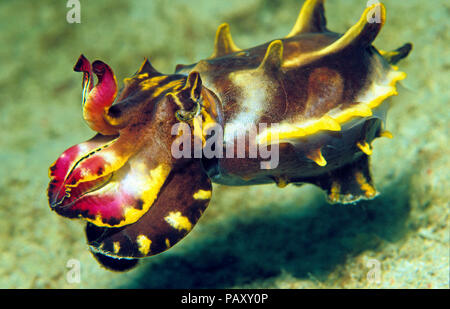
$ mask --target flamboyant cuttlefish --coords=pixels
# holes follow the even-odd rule
[[[210,201],[213,182],[229,185],[246,185],[274,183],[281,187],[290,184],[311,183],[323,188],[330,203],[353,203],[361,199],[372,199],[378,194],[373,184],[369,168],[369,157],[372,152],[371,142],[378,137],[393,137],[383,127],[388,105],[386,99],[397,94],[396,83],[407,76],[394,65],[411,51],[411,43],[391,52],[377,50],[372,43],[385,22],[385,7],[379,2],[365,9],[360,20],[343,35],[327,30],[322,0],[307,0],[303,6],[294,27],[286,37],[248,49],[240,49],[234,44],[227,24],[222,24],[217,31],[213,55],[192,65],[177,65],[175,74],[166,75],[155,70],[147,58],[133,77],[124,80],[124,86],[120,93],[111,67],[100,61],[90,62],[81,55],[73,70],[83,73],[82,96],[83,116],[89,126],[98,134],[91,139],[68,149],[51,165],[48,198],[51,209],[68,218],[80,218],[87,221],[86,234],[90,250],[103,265],[112,270],[125,270],[135,265],[138,259],[165,251],[191,231]],[[277,156],[275,164],[268,162],[264,149]],[[214,154],[206,156],[202,150],[207,149]],[[94,86],[94,74],[98,81]]]

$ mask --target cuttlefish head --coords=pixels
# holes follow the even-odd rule
[[[156,71],[146,59],[134,77],[125,80],[125,85],[117,98],[117,83],[111,68],[101,61],[90,62],[81,55],[73,70],[83,72],[82,95],[83,116],[86,122],[97,134],[89,140],[69,148],[52,164],[49,171],[50,183],[48,189],[48,198],[51,209],[64,217],[84,219],[88,222],[86,233],[91,250],[96,254],[109,257],[131,259],[149,256],[163,251],[174,245],[191,230],[207,206],[211,195],[211,184],[199,160],[192,157],[174,157],[172,148],[181,131],[173,129],[184,123],[183,130],[193,128],[195,122],[206,117],[212,119],[209,114],[213,98],[207,89],[203,87],[199,74],[195,72],[188,75],[164,75]],[[191,134],[180,147],[191,147],[197,137]],[[94,74],[98,81],[94,87]]]

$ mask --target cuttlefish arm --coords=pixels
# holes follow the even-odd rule
[[[112,70],[108,65],[101,61],[96,61],[91,65],[87,58],[83,55],[81,55],[74,67],[74,71],[83,73],[82,89],[82,97],[83,117],[91,129],[104,135],[113,135],[118,133],[118,130],[109,124],[104,118],[105,115],[116,98],[118,89],[115,76]],[[98,83],[93,87],[94,80],[93,75],[97,75]]]
[[[82,55],[75,66],[75,71],[83,71],[83,114],[85,119],[91,127],[99,132],[95,137],[88,141],[71,147],[62,154],[50,168],[49,176],[51,180],[48,189],[48,196],[50,207],[59,214],[71,218],[81,218],[99,226],[118,227],[135,222],[146,212],[153,202],[171,169],[170,164],[157,164],[154,159],[154,154],[147,151],[149,141],[127,128],[120,130],[109,124],[103,117],[116,96],[115,78],[111,68],[102,62],[97,61],[91,66],[89,61]],[[97,75],[99,81],[96,86],[92,88],[92,79],[93,73]],[[157,154],[161,149],[154,149]]]
[[[165,184],[161,189],[158,198],[146,213],[135,223],[119,228],[105,228],[88,223],[86,227],[86,234],[90,250],[104,266],[112,269],[130,264],[129,260],[158,254],[172,247],[191,231],[205,210],[210,200],[212,189],[210,180],[204,171],[199,161],[192,161],[181,169],[172,173],[168,178]]]
[[[139,219],[145,212],[156,198],[159,189],[163,184],[171,169],[169,165],[165,164],[155,165],[138,143],[125,133],[119,137],[98,135],[89,141],[74,146],[65,151],[50,168],[50,184],[48,190],[48,197],[51,208],[61,215],[71,218],[81,218],[100,226],[117,227],[132,223]]]
[[[174,245],[192,230],[209,203],[212,187],[200,159],[186,158],[177,159],[171,155],[172,146],[178,135],[172,133],[173,126],[180,122],[179,115],[191,123],[194,117],[202,117],[204,112],[200,113],[195,105],[202,101],[204,106],[208,105],[208,98],[199,98],[205,95],[199,74],[163,76],[152,72],[141,72],[151,66],[146,62],[122,92],[121,100],[109,108],[115,94],[102,89],[113,81],[112,72],[107,65],[103,65],[104,71],[97,70],[82,56],[75,67],[83,73],[83,87],[85,91],[83,110],[85,114],[93,113],[91,125],[100,132],[90,140],[71,147],[63,153],[50,168],[48,194],[50,208],[62,216],[87,220],[86,234],[91,251],[104,266],[117,270],[124,270],[135,265],[134,260],[160,253]],[[91,87],[93,73],[99,77],[99,82],[95,87]],[[194,134],[191,134],[183,147],[194,144]],[[144,89],[140,86],[142,82],[153,87]],[[102,128],[110,129],[116,134],[107,134]]]

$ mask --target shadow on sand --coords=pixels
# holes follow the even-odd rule
[[[219,235],[210,235],[193,243],[180,254],[162,255],[157,259],[141,264],[141,272],[134,280],[118,287],[125,288],[225,288],[246,284],[278,275],[283,271],[298,279],[307,279],[312,277],[320,281],[324,280],[337,267],[344,264],[349,257],[355,256],[366,250],[375,250],[385,242],[394,242],[400,239],[408,232],[407,221],[410,210],[410,183],[411,175],[403,175],[391,182],[389,187],[381,188],[382,194],[373,201],[363,201],[356,205],[330,205],[325,202],[323,197],[317,196],[316,200],[318,205],[308,205],[312,210],[307,213],[298,211],[299,205],[291,205],[287,213],[271,213],[249,218],[231,218],[220,223],[223,232]]]

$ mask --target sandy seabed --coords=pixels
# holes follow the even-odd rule
[[[374,44],[379,48],[391,51],[406,42],[414,43],[413,53],[399,65],[408,75],[392,102],[386,125],[395,138],[375,140],[372,167],[375,182],[381,195],[373,201],[346,206],[326,204],[323,192],[312,186],[278,188],[274,185],[234,188],[215,185],[212,202],[196,228],[179,244],[167,252],[145,260],[135,269],[126,273],[114,273],[102,269],[87,250],[81,222],[64,219],[51,212],[46,199],[48,166],[68,147],[90,138],[93,134],[83,121],[80,105],[80,76],[71,70],[81,52],[92,60],[99,58],[111,65],[119,81],[134,74],[146,55],[161,72],[171,73],[177,63],[191,63],[208,56],[212,53],[215,30],[222,22],[229,22],[236,45],[246,48],[286,35],[292,26],[303,0],[271,1],[267,0],[229,1],[165,1],[81,1],[81,24],[67,24],[65,1],[0,1],[0,144],[0,288],[377,288],[449,288],[449,131],[450,7],[448,1],[384,1],[387,9],[387,22]],[[365,1],[334,0],[326,3],[328,28],[342,33],[358,20],[366,5]],[[81,266],[80,283],[67,282],[67,261],[77,259]],[[380,263],[381,277],[378,283],[366,279],[374,259]]]

